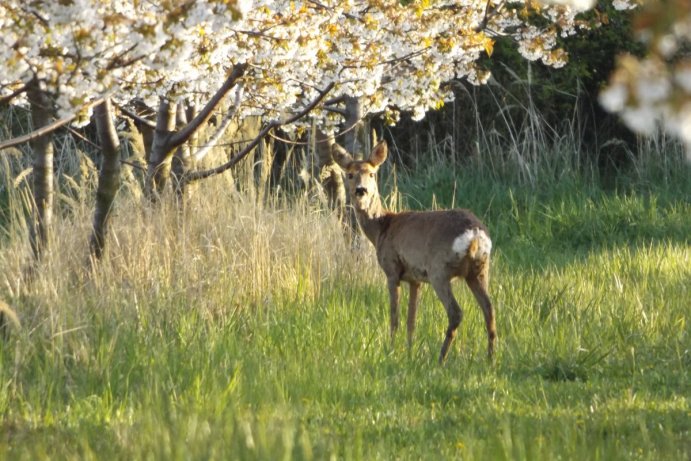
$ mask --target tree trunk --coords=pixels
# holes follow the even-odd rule
[[[43,254],[47,251],[50,237],[52,223],[54,190],[53,173],[53,160],[54,154],[52,142],[52,134],[49,133],[38,137],[33,141],[32,146],[34,155],[33,170],[33,182],[34,216],[31,223],[30,238],[31,247],[36,260],[40,260]],[[50,99],[46,93],[41,90],[37,81],[33,81],[28,85],[27,94],[29,101],[34,130],[47,125],[51,122],[52,109]]]
[[[329,207],[337,212],[340,217],[343,217],[346,203],[346,195],[342,170],[334,161],[332,157],[331,148],[335,141],[331,135],[330,137],[317,128],[315,135],[316,139],[316,144],[315,149],[317,157],[317,169],[319,173],[319,180],[328,200]]]
[[[273,143],[269,142],[267,138],[259,144],[257,151],[257,162],[260,170],[258,176],[257,181],[258,203],[262,204],[266,202],[270,193],[269,184],[271,174],[271,170],[274,160],[274,156]]]
[[[197,144],[198,132],[195,132],[190,136],[189,140],[177,148],[172,159],[172,173],[173,185],[179,205],[184,205],[189,186],[185,178],[194,165],[194,158],[191,152],[193,145]],[[188,124],[188,120],[194,118],[195,114],[194,107],[190,105],[186,107],[182,104],[178,104],[176,122],[176,126],[178,131]]]
[[[286,142],[274,139],[272,148],[274,152],[274,156],[271,168],[269,183],[269,189],[275,191],[280,187],[282,179],[284,175],[285,169],[291,158],[295,147],[288,141]],[[293,137],[283,130],[276,129],[279,138],[290,140],[294,140],[298,138]]]
[[[158,111],[156,127],[149,160],[148,164],[146,186],[146,194],[151,198],[161,194],[170,175],[172,153],[173,147],[169,141],[175,129],[176,117],[176,105],[172,104],[166,98],[161,98]]]
[[[357,159],[362,159],[363,155],[368,154],[369,147],[367,136],[368,134],[366,125],[362,118],[362,108],[358,98],[348,96],[344,98],[345,106],[345,123],[343,129],[343,147]]]
[[[96,259],[101,259],[105,244],[105,238],[108,227],[112,205],[120,184],[120,172],[121,168],[119,150],[119,141],[112,117],[112,108],[110,98],[93,109],[103,158],[100,170],[97,190],[92,233],[90,239],[90,247],[91,255]]]
[[[155,130],[149,125],[136,120],[134,123],[142,138],[143,144],[143,148],[140,153],[147,164],[149,163],[155,132]],[[136,100],[134,102],[135,113],[143,118],[145,118],[152,115],[153,110],[148,107],[142,101]]]
[[[175,132],[176,114],[175,105],[165,98],[161,98],[157,118],[157,123],[148,165],[146,191],[150,198],[153,198],[164,190],[167,180],[170,175],[173,151],[189,140],[211,116],[227,93],[236,86],[238,79],[242,77],[247,67],[247,64],[236,64],[226,80],[195,117],[179,130]]]

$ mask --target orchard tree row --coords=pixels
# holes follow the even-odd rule
[[[35,216],[31,239],[35,257],[40,257],[49,239],[53,202],[53,161],[52,132],[67,124],[84,124],[93,119],[98,131],[102,159],[90,249],[96,259],[102,254],[110,209],[120,182],[119,139],[113,123],[123,113],[148,130],[146,191],[153,200],[171,184],[182,195],[187,184],[224,172],[244,158],[273,130],[318,127],[317,138],[327,146],[337,137],[353,153],[361,149],[355,129],[364,118],[377,117],[394,124],[402,111],[417,119],[453,98],[450,82],[460,80],[483,85],[490,76],[480,63],[491,55],[496,39],[510,40],[524,58],[555,67],[563,66],[569,58],[559,45],[564,38],[593,27],[607,27],[601,14],[580,14],[594,5],[578,0],[548,2],[479,0],[445,1],[354,0],[338,1],[162,0],[158,2],[123,0],[0,1],[1,46],[0,105],[26,105],[30,110],[34,131],[23,137],[0,142],[0,149],[28,142],[32,142]],[[691,143],[691,129],[685,128],[691,64],[681,55],[691,34],[687,2],[674,0],[674,9],[646,7],[638,27],[651,52],[646,59],[624,58],[601,99],[610,110],[619,111],[634,128],[648,130],[658,122]],[[224,101],[232,106],[227,118],[261,117],[264,123],[257,137],[225,162],[205,171],[195,168],[195,160],[204,154],[185,148]],[[613,0],[618,10],[636,6],[628,0]],[[180,157],[177,170],[171,173],[174,156]],[[333,167],[329,158],[323,166]],[[220,123],[219,133],[228,125]]]

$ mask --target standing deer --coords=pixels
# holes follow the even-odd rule
[[[487,291],[489,274],[491,243],[486,226],[471,212],[464,209],[431,211],[388,212],[383,208],[377,186],[376,173],[379,167],[387,158],[387,144],[383,140],[375,146],[368,160],[356,160],[342,147],[335,143],[332,147],[333,158],[346,172],[349,195],[362,230],[375,247],[378,261],[386,276],[390,297],[390,331],[392,343],[399,325],[399,290],[401,281],[408,282],[410,289],[407,322],[407,335],[408,347],[412,346],[420,284],[426,282],[431,284],[446,310],[448,318],[448,326],[438,361],[443,363],[463,316],[462,311],[452,292],[451,280],[459,276],[465,280],[483,311],[488,337],[488,357],[492,359],[496,338],[496,328],[493,308]]]

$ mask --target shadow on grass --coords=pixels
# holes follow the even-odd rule
[[[638,248],[653,245],[676,245],[683,246],[691,244],[691,202],[681,197],[667,197],[663,199],[640,195],[625,196],[599,191],[592,196],[577,194],[570,196],[555,196],[543,199],[524,196],[520,199],[522,204],[517,203],[515,198],[510,197],[511,206],[494,212],[489,219],[495,242],[495,247],[513,267],[539,269],[551,266],[559,268],[585,258],[590,254],[622,248]]]
[[[562,267],[593,252],[622,247],[635,247],[659,244],[690,245],[691,238],[691,167],[683,165],[673,178],[658,184],[641,181],[626,185],[630,180],[623,176],[619,181],[624,186],[606,188],[594,181],[570,176],[559,182],[550,182],[544,186],[524,187],[473,175],[471,170],[440,168],[403,178],[399,182],[405,208],[424,209],[458,207],[472,209],[488,226],[495,248],[512,267],[540,269],[549,266]]]

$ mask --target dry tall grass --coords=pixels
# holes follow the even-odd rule
[[[337,217],[315,205],[308,197],[260,204],[231,190],[222,178],[204,182],[194,192],[183,211],[169,202],[153,207],[125,194],[118,195],[103,260],[92,264],[88,260],[88,238],[91,220],[91,201],[72,201],[56,216],[53,248],[40,264],[32,281],[28,282],[24,274],[30,257],[24,213],[14,213],[7,229],[7,235],[0,258],[0,286],[15,307],[27,332],[53,338],[88,327],[90,317],[102,313],[121,319],[139,315],[140,303],[144,300],[162,316],[169,309],[187,308],[181,305],[194,298],[200,314],[211,318],[224,317],[239,309],[260,309],[276,297],[312,301],[319,295],[322,285],[333,280],[371,279],[379,276],[372,250],[369,244],[352,253]],[[11,204],[13,209],[26,209],[24,194],[16,193],[11,198],[20,202]]]

